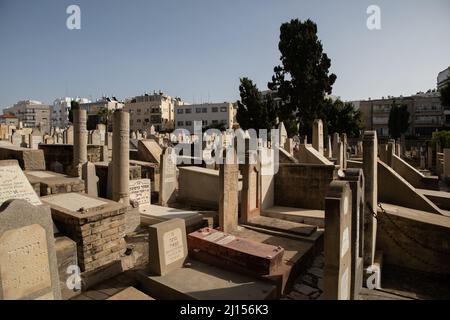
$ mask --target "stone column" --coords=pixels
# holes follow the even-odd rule
[[[363,167],[365,186],[364,198],[366,203],[364,225],[365,225],[364,232],[364,267],[366,268],[374,265],[377,225],[377,221],[373,215],[373,212],[376,212],[378,203],[377,180],[377,138],[376,131],[365,131],[363,141]]]
[[[312,144],[313,148],[317,150],[322,156],[323,154],[323,123],[321,119],[315,119],[313,125],[313,131]]]
[[[334,133],[333,138],[332,153],[332,157],[336,159],[339,157],[340,150],[339,147],[340,138],[339,133]]]
[[[238,224],[238,184],[239,170],[237,162],[236,148],[232,148],[223,150],[223,162],[220,166],[219,173],[219,229],[228,234],[236,229]]]
[[[342,169],[346,169],[347,167],[347,160],[348,158],[347,153],[348,145],[347,134],[345,133],[344,132],[341,136],[342,147],[343,151],[342,160]]]
[[[393,166],[393,162],[392,164],[394,153],[395,155],[395,147],[396,145],[394,140],[389,140],[388,142],[387,149],[386,160],[386,164],[391,167]]]
[[[329,134],[327,137],[327,149],[326,156],[328,159],[332,158],[332,146],[331,137]]]
[[[112,181],[112,196],[113,200],[128,206],[129,204],[129,113],[121,110],[116,110],[113,115],[113,143],[112,166],[113,170]]]
[[[79,176],[81,176],[81,167],[84,163],[88,161],[87,154],[87,143],[88,137],[86,128],[87,114],[86,110],[80,109],[73,109],[74,133],[73,158],[74,163],[73,164]]]
[[[325,199],[325,223],[324,246],[325,263],[324,272],[324,298],[327,300],[347,300],[351,299],[351,246],[352,229],[351,225],[352,209],[352,194],[348,182],[342,181],[332,181]]]

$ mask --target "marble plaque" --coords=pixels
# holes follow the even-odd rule
[[[21,169],[18,164],[16,165],[10,164],[12,165],[6,165],[0,166],[0,204],[1,204],[8,200],[15,199],[21,199],[25,200],[34,205],[40,205],[42,204],[39,198]]]
[[[130,180],[129,182],[129,186],[130,200],[138,202],[139,206],[147,206],[151,204],[151,184],[150,179],[139,179],[137,180]]]
[[[8,300],[14,300],[22,298],[40,290],[51,287],[51,283],[49,267],[46,233],[44,228],[37,224],[33,224],[19,228],[6,231],[0,238],[0,277],[2,285],[3,295],[3,299]]]

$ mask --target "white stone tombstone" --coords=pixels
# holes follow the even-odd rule
[[[166,206],[170,203],[175,202],[175,191],[177,183],[176,169],[176,154],[171,147],[167,147],[163,152],[160,157],[160,182],[159,201],[159,205]]]
[[[98,197],[98,183],[99,179],[96,175],[96,169],[94,164],[88,161],[82,165],[82,180],[84,181],[85,185],[85,193],[86,193],[91,196]]]
[[[140,211],[148,208],[151,204],[151,183],[150,179],[139,179],[135,180],[130,180],[129,185],[130,201],[131,203],[136,202],[139,206]]]

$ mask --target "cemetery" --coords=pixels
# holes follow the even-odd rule
[[[130,114],[120,109],[112,114],[112,133],[101,124],[94,130],[87,130],[87,110],[73,109],[73,124],[66,128],[53,127],[48,135],[38,128],[2,127],[0,146],[0,300],[257,300],[390,300],[450,298],[450,196],[448,184],[450,177],[450,149],[427,149],[407,148],[402,141],[378,142],[376,131],[366,131],[356,142],[345,135],[324,136],[324,126],[320,118],[313,121],[312,136],[289,138],[282,122],[271,132],[270,139],[241,130],[209,133],[130,131]]]

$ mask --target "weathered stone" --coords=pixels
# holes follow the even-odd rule
[[[161,155],[160,164],[160,182],[159,201],[159,205],[166,206],[171,203],[175,202],[175,191],[177,183],[177,179],[176,172],[177,169],[176,164],[176,154],[172,148],[168,146]]]

